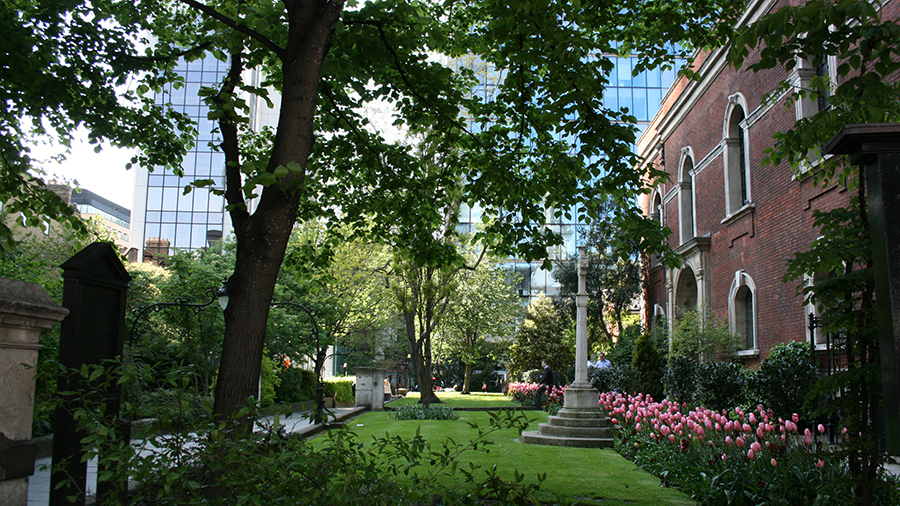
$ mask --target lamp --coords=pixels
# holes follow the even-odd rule
[[[224,310],[227,308],[229,302],[228,285],[228,279],[224,280],[222,285],[216,292],[216,297],[221,308]]]

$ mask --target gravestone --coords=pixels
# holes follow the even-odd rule
[[[84,365],[98,365],[121,356],[123,351],[127,286],[131,279],[114,249],[109,243],[98,242],[89,245],[62,265],[64,281],[63,305],[71,312],[62,323],[59,354],[60,364],[70,370],[78,370]],[[83,437],[73,418],[73,411],[83,407],[85,400],[70,395],[55,414],[50,502],[51,506],[71,505],[68,496],[80,497],[75,504],[84,504],[85,496],[87,463],[81,461],[83,453],[80,441]],[[91,392],[86,402],[106,404],[106,417],[115,421],[119,410],[119,388],[113,387],[107,390]],[[86,385],[78,379],[77,375],[61,374],[58,379],[59,392],[87,390]],[[110,485],[124,490],[125,484],[105,485],[97,489],[98,494],[104,494]],[[128,430],[124,430],[120,437],[129,438]]]

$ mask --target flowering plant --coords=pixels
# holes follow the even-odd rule
[[[798,427],[799,418],[796,413],[789,419],[776,418],[761,405],[749,413],[739,409],[717,412],[702,408],[688,410],[686,405],[668,401],[656,402],[650,397],[642,395],[630,396],[614,393],[602,393],[599,398],[600,406],[606,410],[616,434],[616,448],[619,453],[660,478],[665,485],[677,486],[701,504],[844,504],[852,501],[852,489],[848,482],[846,465],[832,456],[821,435],[826,429],[821,424],[811,429]]]
[[[537,391],[540,386],[538,383],[510,383],[508,387],[507,393],[513,400],[521,405],[533,405],[536,397]],[[549,412],[551,415],[555,415],[563,405],[565,387],[553,386],[545,392],[541,399],[542,409]]]

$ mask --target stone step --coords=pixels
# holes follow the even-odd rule
[[[551,436],[542,434],[537,431],[523,431],[518,441],[524,443],[568,447],[593,448],[612,448],[614,443],[612,438],[578,438]]]
[[[567,427],[608,427],[608,418],[572,418],[556,416],[549,416],[548,421],[549,425]]]
[[[559,437],[574,438],[611,438],[610,429],[607,427],[582,427],[560,426],[555,426],[548,424],[539,424],[539,428],[538,432],[542,435]]]

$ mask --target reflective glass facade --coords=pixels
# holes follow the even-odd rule
[[[643,71],[636,76],[632,75],[638,56],[627,57],[601,56],[611,60],[614,66],[609,75],[609,80],[603,100],[605,108],[616,110],[626,109],[635,118],[638,131],[635,138],[640,137],[658,110],[662,99],[677,76],[677,69]],[[541,262],[526,262],[510,258],[511,266],[524,277],[517,288],[521,297],[531,297],[539,294],[554,295],[559,292],[559,285],[553,278],[551,273],[541,268]],[[573,211],[570,220],[554,218],[552,210],[547,210],[546,215],[549,228],[563,237],[565,244],[550,253],[551,260],[573,258],[581,241],[579,230],[588,226],[579,222],[577,214]],[[461,59],[454,62],[457,67],[464,66],[474,70],[480,81],[473,92],[486,100],[491,100],[496,92],[497,83],[502,77],[501,72],[486,64],[470,59]],[[461,207],[459,230],[472,233],[481,221],[482,210],[477,205]],[[469,127],[477,130],[478,126],[470,121]]]
[[[172,103],[177,110],[190,116],[197,123],[197,136],[194,148],[185,157],[181,165],[184,174],[181,178],[172,171],[157,167],[152,173],[145,170],[136,177],[134,234],[142,239],[141,250],[167,255],[171,249],[195,249],[205,247],[211,242],[219,239],[230,230],[230,222],[224,208],[224,198],[213,194],[206,188],[195,189],[184,196],[184,188],[195,179],[214,179],[216,188],[224,188],[224,155],[214,150],[209,144],[221,142],[214,132],[217,125],[206,117],[208,110],[199,96],[200,87],[218,85],[227,71],[228,64],[212,58],[206,58],[192,62],[180,64],[177,71],[184,79],[184,86],[177,89],[171,85],[156,98],[158,103]]]

